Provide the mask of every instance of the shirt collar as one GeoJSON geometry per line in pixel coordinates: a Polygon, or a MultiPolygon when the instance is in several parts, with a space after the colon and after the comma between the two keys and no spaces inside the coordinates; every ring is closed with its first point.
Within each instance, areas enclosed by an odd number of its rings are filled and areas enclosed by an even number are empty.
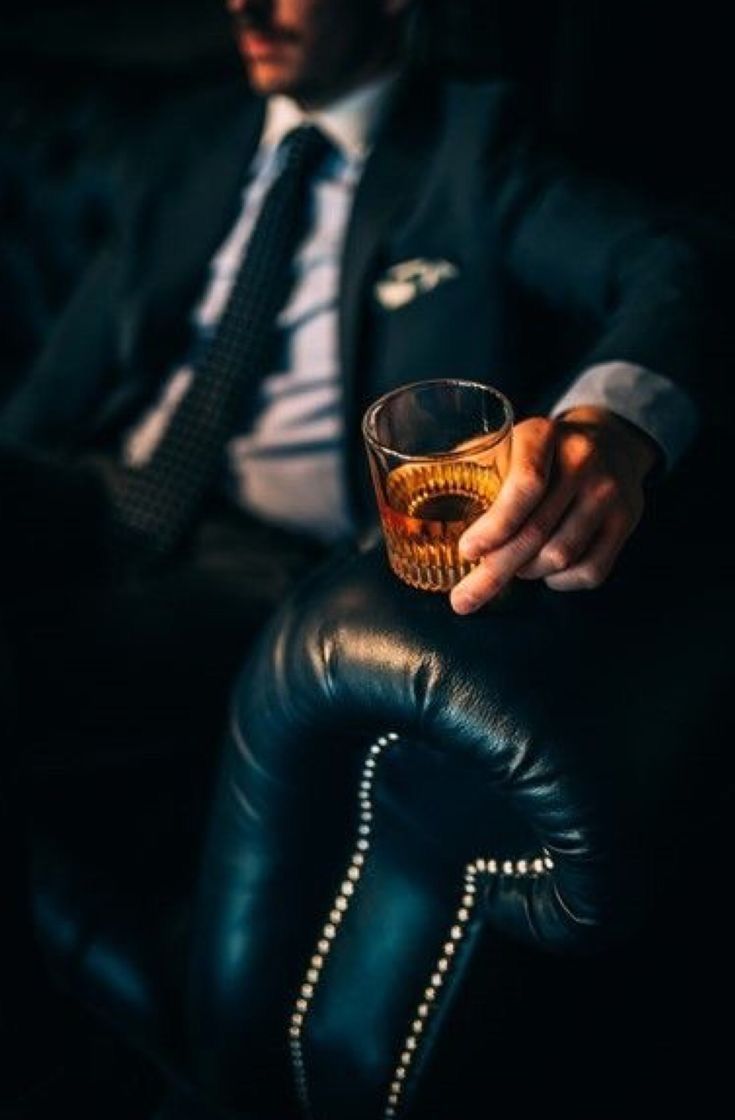
{"type": "Polygon", "coordinates": [[[303,124],[310,123],[320,128],[324,133],[348,159],[364,159],[371,148],[380,118],[393,92],[398,74],[381,75],[381,77],[356,89],[325,107],[311,111],[304,110],[294,101],[283,95],[272,96],[268,101],[261,145],[267,148],[276,147],[289,131],[303,124]]]}

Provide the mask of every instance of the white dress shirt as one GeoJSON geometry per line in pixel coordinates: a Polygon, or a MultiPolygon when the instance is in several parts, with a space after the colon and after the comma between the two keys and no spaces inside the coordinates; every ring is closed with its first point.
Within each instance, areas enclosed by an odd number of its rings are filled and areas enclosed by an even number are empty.
{"type": "MultiPolygon", "coordinates": [[[[394,88],[395,77],[384,77],[316,112],[308,113],[284,96],[269,99],[263,133],[243,194],[240,215],[210,264],[208,284],[192,316],[197,347],[206,345],[213,335],[228,298],[267,191],[281,170],[280,142],[291,129],[309,121],[321,128],[335,147],[311,182],[311,221],[294,263],[295,280],[291,293],[277,318],[274,368],[261,381],[254,412],[227,444],[228,490],[238,504],[265,520],[331,541],[351,531],[344,470],[344,439],[338,354],[338,291],[342,250],[355,191],[379,121],[394,88]]],[[[607,407],[647,432],[661,447],[668,466],[676,460],[692,438],[697,420],[688,396],[661,374],[624,362],[606,362],[586,369],[552,409],[552,416],[579,404],[607,407]]],[[[143,465],[151,456],[196,371],[194,360],[173,371],[158,400],[126,436],[123,453],[129,466],[143,465]]]]}

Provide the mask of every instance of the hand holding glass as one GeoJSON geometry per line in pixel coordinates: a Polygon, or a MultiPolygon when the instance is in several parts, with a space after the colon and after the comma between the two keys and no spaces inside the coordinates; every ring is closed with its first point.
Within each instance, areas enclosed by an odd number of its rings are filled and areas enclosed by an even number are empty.
{"type": "Polygon", "coordinates": [[[381,397],[365,411],[363,430],[390,566],[396,575],[411,586],[430,591],[448,591],[476,565],[459,555],[458,542],[465,530],[494,502],[509,468],[513,418],[511,404],[500,391],[477,382],[449,379],[438,379],[408,384],[381,397]]]}

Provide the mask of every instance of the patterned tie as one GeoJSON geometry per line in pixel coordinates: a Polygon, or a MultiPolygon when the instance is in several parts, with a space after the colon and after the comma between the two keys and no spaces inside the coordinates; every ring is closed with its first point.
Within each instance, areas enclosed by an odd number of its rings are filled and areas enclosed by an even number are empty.
{"type": "Polygon", "coordinates": [[[125,471],[113,494],[113,517],[118,541],[127,556],[142,562],[164,558],[173,551],[192,522],[220,464],[224,445],[235,429],[266,368],[274,323],[291,287],[293,256],[304,231],[308,180],[330,147],[328,139],[314,126],[301,126],[287,135],[283,142],[284,158],[282,171],[269,189],[216,333],[150,461],[140,468],[125,471]]]}

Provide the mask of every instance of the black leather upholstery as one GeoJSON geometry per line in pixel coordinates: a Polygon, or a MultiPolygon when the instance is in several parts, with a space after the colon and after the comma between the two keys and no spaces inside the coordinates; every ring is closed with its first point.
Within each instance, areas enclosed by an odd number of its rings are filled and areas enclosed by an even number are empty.
{"type": "Polygon", "coordinates": [[[411,1069],[428,1062],[435,1033],[485,924],[546,951],[583,952],[633,934],[681,872],[678,850],[688,829],[668,818],[689,775],[694,730],[703,731],[728,672],[716,646],[700,650],[699,664],[682,656],[679,634],[716,636],[724,601],[711,601],[706,588],[671,612],[670,589],[652,597],[644,611],[615,585],[598,597],[554,595],[534,585],[516,585],[502,604],[468,620],[454,617],[443,599],[415,593],[394,581],[379,550],[324,572],[279,616],[240,682],[201,886],[194,953],[193,1016],[201,1074],[211,1090],[238,1108],[255,1107],[263,1117],[283,1117],[294,1107],[286,1037],[312,954],[319,956],[295,1046],[315,1116],[379,1117],[419,1004],[461,907],[465,866],[479,857],[496,859],[497,870],[476,873],[477,902],[465,924],[432,1011],[410,1059],[411,1069]],[[366,751],[390,730],[399,736],[378,749],[370,846],[327,955],[317,949],[359,836],[357,793],[366,751]],[[603,641],[606,672],[601,672],[596,650],[603,641]]]}
{"type": "MultiPolygon", "coordinates": [[[[71,989],[181,1083],[192,1085],[210,1109],[266,1120],[299,1115],[299,1091],[320,1119],[373,1120],[416,1099],[419,1118],[443,1116],[438,1098],[422,1102],[420,1093],[474,969],[488,967],[481,947],[489,930],[532,955],[604,954],[672,921],[693,870],[690,848],[722,861],[733,777],[726,767],[729,591],[722,586],[688,585],[659,569],[616,579],[594,594],[561,595],[518,582],[499,604],[467,619],[454,616],[445,599],[407,589],[388,572],[381,546],[360,555],[343,556],[315,574],[276,616],[241,676],[213,802],[207,775],[164,759],[40,774],[36,818],[36,915],[54,970],[71,989]],[[210,819],[205,858],[197,874],[204,819],[210,819]]],[[[504,1008],[490,1005],[481,1014],[496,1023],[504,1008]]]]}

